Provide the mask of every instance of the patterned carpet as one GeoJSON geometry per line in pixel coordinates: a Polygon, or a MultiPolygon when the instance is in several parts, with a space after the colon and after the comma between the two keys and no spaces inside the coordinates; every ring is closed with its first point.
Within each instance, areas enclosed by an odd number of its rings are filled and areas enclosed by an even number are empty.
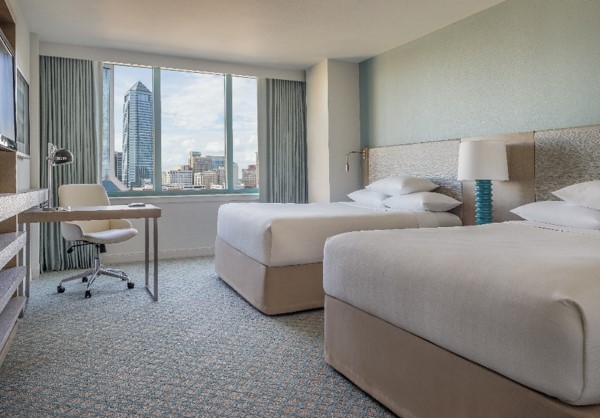
{"type": "Polygon", "coordinates": [[[0,417],[40,417],[59,416],[72,417],[121,416],[164,417],[168,416],[245,417],[382,417],[393,415],[328,366],[323,359],[323,310],[317,310],[296,314],[269,317],[257,312],[214,274],[211,257],[160,262],[160,301],[153,303],[143,286],[143,265],[138,263],[123,266],[136,283],[135,289],[127,290],[125,283],[113,278],[101,278],[95,283],[92,298],[84,299],[84,283],[68,282],[64,294],[56,293],[56,284],[66,272],[46,274],[33,282],[29,303],[7,357],[0,369],[0,417]]]}

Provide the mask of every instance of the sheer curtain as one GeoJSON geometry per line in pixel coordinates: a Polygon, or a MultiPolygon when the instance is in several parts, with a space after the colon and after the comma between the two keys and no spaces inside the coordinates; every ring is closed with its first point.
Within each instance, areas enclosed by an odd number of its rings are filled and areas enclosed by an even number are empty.
{"type": "Polygon", "coordinates": [[[306,84],[302,82],[272,79],[266,79],[266,155],[266,189],[265,194],[267,202],[288,203],[306,203],[308,198],[307,187],[307,150],[306,127],[306,84]]]}
{"type": "MultiPolygon", "coordinates": [[[[54,167],[52,171],[54,188],[54,203],[58,205],[57,189],[60,184],[81,183],[96,183],[98,166],[96,99],[94,63],[91,61],[44,56],[40,56],[40,154],[43,158],[41,162],[41,185],[47,185],[47,163],[46,159],[48,142],[60,148],[67,148],[74,154],[74,160],[72,164],[54,167]]],[[[72,268],[87,268],[91,266],[93,255],[91,246],[78,247],[70,254],[65,253],[68,247],[60,233],[60,226],[56,223],[41,224],[40,261],[42,271],[62,270],[72,268]]]]}

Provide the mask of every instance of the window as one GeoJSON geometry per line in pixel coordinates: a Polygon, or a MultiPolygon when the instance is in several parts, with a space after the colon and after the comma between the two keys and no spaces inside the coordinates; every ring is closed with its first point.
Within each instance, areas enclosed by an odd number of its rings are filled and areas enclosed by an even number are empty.
{"type": "Polygon", "coordinates": [[[257,82],[255,78],[168,69],[105,64],[103,68],[102,181],[109,194],[229,193],[243,191],[257,192],[258,185],[257,142],[257,82]]]}

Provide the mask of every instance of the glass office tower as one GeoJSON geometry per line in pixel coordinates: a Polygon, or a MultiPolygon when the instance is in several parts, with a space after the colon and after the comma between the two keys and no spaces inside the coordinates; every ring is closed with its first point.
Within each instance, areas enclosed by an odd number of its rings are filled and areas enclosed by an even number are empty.
{"type": "Polygon", "coordinates": [[[136,188],[147,187],[152,184],[154,175],[153,168],[154,155],[153,150],[153,100],[151,91],[142,83],[138,81],[128,90],[124,98],[123,117],[123,146],[122,181],[129,188],[136,188]]]}

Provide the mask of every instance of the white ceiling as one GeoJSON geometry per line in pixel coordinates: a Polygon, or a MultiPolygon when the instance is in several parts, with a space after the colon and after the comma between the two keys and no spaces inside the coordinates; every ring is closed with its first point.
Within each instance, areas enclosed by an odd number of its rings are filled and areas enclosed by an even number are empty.
{"type": "Polygon", "coordinates": [[[33,33],[37,33],[41,41],[119,49],[293,69],[305,69],[326,58],[359,62],[425,35],[499,3],[504,0],[17,0],[33,33]]]}

